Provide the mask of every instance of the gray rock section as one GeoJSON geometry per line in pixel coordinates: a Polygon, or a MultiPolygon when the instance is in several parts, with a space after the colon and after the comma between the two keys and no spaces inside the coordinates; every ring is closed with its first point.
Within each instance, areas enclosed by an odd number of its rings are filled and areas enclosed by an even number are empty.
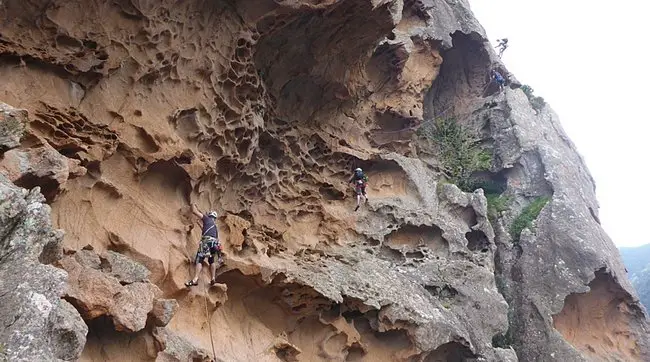
{"type": "Polygon", "coordinates": [[[101,260],[99,256],[94,252],[90,250],[86,250],[82,249],[74,253],[74,258],[80,265],[97,270],[100,270],[101,266],[101,260]]]}
{"type": "MultiPolygon", "coordinates": [[[[105,315],[112,319],[116,331],[136,332],[145,328],[148,317],[154,308],[154,301],[161,296],[162,292],[158,287],[148,281],[131,281],[143,279],[147,275],[146,268],[125,256],[109,252],[108,254],[112,264],[107,263],[106,258],[96,255],[93,251],[83,250],[72,255],[65,257],[58,262],[59,266],[68,272],[67,285],[65,296],[81,313],[84,319],[89,320],[105,315]],[[119,279],[112,275],[120,276],[119,279]]],[[[176,309],[171,306],[166,310],[162,310],[160,315],[161,321],[170,321],[176,309]]]]}
{"type": "Polygon", "coordinates": [[[468,0],[443,1],[437,0],[424,0],[417,1],[415,6],[419,8],[422,13],[426,14],[426,27],[416,29],[412,35],[418,35],[426,39],[439,40],[443,41],[443,47],[448,48],[452,47],[452,41],[451,34],[458,31],[466,34],[470,34],[474,33],[484,39],[486,38],[484,30],[471,11],[468,0]]]}
{"type": "MultiPolygon", "coordinates": [[[[168,362],[187,361],[206,362],[212,360],[210,353],[207,351],[192,345],[188,340],[165,328],[161,327],[155,327],[153,331],[153,335],[156,342],[160,349],[156,358],[155,362],[168,362]]],[[[218,358],[216,362],[222,362],[224,361],[218,358]]]]}
{"type": "Polygon", "coordinates": [[[25,131],[25,125],[27,121],[27,111],[25,110],[16,109],[4,103],[0,102],[0,153],[19,146],[22,137],[25,131]]]}
{"type": "Polygon", "coordinates": [[[60,359],[74,360],[78,357],[83,345],[87,328],[76,311],[71,310],[60,299],[65,289],[66,272],[52,266],[41,264],[38,259],[45,245],[59,244],[63,233],[52,229],[50,222],[50,209],[37,187],[29,192],[10,183],[4,176],[0,174],[0,292],[0,343],[3,347],[5,357],[11,361],[54,361],[60,359]],[[53,342],[58,341],[66,334],[70,335],[65,344],[54,346],[53,342]]]}
{"type": "Polygon", "coordinates": [[[85,345],[88,328],[78,312],[71,304],[64,300],[60,299],[49,320],[48,327],[51,332],[50,344],[54,352],[55,357],[64,360],[73,360],[79,357],[85,345]]]}
{"type": "Polygon", "coordinates": [[[133,332],[141,330],[145,327],[148,313],[153,309],[154,291],[152,287],[147,283],[133,283],[123,287],[114,298],[114,303],[111,307],[109,312],[112,316],[113,322],[117,331],[124,331],[133,332]]]}
{"type": "Polygon", "coordinates": [[[439,115],[442,110],[450,109],[446,116],[458,116],[458,120],[476,131],[493,147],[496,161],[492,171],[501,172],[507,177],[507,192],[514,201],[493,227],[498,251],[495,260],[499,285],[510,305],[511,332],[519,359],[523,361],[574,361],[587,360],[554,329],[552,316],[562,311],[566,295],[589,291],[587,285],[594,279],[596,270],[605,268],[628,294],[627,303],[636,314],[630,323],[631,334],[638,342],[646,360],[650,360],[648,324],[625,272],[616,248],[599,224],[594,182],[583,160],[561,126],[556,114],[547,106],[536,114],[513,75],[509,74],[488,42],[484,31],[471,13],[467,1],[422,0],[415,3],[422,13],[427,13],[427,26],[411,32],[442,40],[444,48],[453,48],[445,56],[440,75],[425,100],[425,120],[439,115]],[[551,195],[552,199],[540,213],[533,231],[524,229],[519,245],[512,245],[508,226],[535,197],[551,195]],[[501,94],[487,84],[490,68],[495,68],[508,75],[511,87],[501,94]],[[495,101],[495,107],[487,108],[488,101],[495,101]]]}
{"type": "MultiPolygon", "coordinates": [[[[596,270],[605,268],[629,295],[629,304],[638,308],[638,298],[627,277],[617,249],[601,227],[597,218],[598,206],[595,193],[595,186],[584,162],[560,125],[556,114],[547,106],[537,116],[522,91],[506,89],[506,93],[497,97],[498,106],[489,111],[490,126],[495,142],[495,150],[501,162],[500,168],[508,169],[508,193],[516,196],[512,211],[501,220],[501,231],[498,238],[504,270],[512,272],[506,278],[505,290],[514,307],[513,334],[519,341],[519,357],[524,360],[586,360],[554,330],[552,316],[562,310],[567,294],[588,292],[587,284],[594,279],[596,270]],[[552,199],[542,211],[536,221],[534,231],[524,230],[518,246],[512,247],[505,227],[533,197],[552,194],[552,199]],[[539,283],[539,275],[544,275],[544,283],[539,283]]],[[[631,324],[632,334],[641,344],[641,349],[648,359],[648,325],[642,312],[631,324]]]]}
{"type": "Polygon", "coordinates": [[[153,310],[149,314],[152,315],[155,325],[160,327],[164,327],[170,322],[173,317],[179,306],[177,301],[174,299],[159,299],[154,302],[153,310]]]}
{"type": "Polygon", "coordinates": [[[122,254],[111,251],[108,251],[101,255],[103,271],[116,278],[123,284],[128,284],[136,282],[142,282],[147,281],[150,275],[150,271],[143,265],[122,254]]]}
{"type": "MultiPolygon", "coordinates": [[[[368,309],[379,310],[380,316],[376,331],[406,328],[414,346],[425,355],[445,343],[462,341],[484,361],[517,361],[513,350],[497,350],[491,346],[492,336],[505,332],[508,325],[507,314],[508,306],[496,287],[491,263],[480,264],[485,256],[491,261],[491,250],[484,253],[474,253],[459,245],[455,253],[443,257],[427,251],[427,246],[421,247],[422,257],[414,258],[399,257],[386,246],[381,244],[376,246],[338,248],[330,252],[320,252],[320,257],[299,259],[296,265],[286,265],[282,273],[287,277],[287,281],[310,286],[321,295],[334,302],[341,303],[352,300],[360,301],[368,309]]],[[[462,193],[456,186],[446,191],[453,200],[469,200],[479,195],[462,193]]],[[[416,225],[426,222],[430,224],[429,215],[422,209],[421,220],[414,216],[410,222],[416,225]]],[[[455,219],[441,207],[436,214],[440,220],[455,219]]],[[[379,210],[374,217],[381,219],[385,216],[379,210]]],[[[401,210],[394,203],[392,210],[401,210]]],[[[428,171],[422,170],[424,178],[428,171]]],[[[421,161],[413,160],[415,164],[421,161]]]]}

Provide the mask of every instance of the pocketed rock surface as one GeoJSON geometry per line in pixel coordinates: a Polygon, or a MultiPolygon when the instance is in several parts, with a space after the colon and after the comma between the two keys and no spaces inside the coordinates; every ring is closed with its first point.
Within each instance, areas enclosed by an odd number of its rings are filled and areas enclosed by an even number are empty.
{"type": "Polygon", "coordinates": [[[199,1],[7,1],[0,2],[0,223],[1,345],[9,360],[260,361],[649,361],[648,317],[628,279],[616,248],[600,226],[594,183],[584,163],[548,105],[534,110],[513,75],[500,63],[466,0],[199,1]],[[506,208],[490,214],[485,187],[467,192],[446,181],[444,160],[418,131],[438,118],[452,118],[480,140],[480,146],[491,154],[491,167],[477,176],[489,180],[509,200],[506,208]],[[218,271],[217,285],[210,286],[206,267],[196,287],[186,288],[201,232],[189,206],[194,202],[203,211],[216,210],[225,263],[218,271]],[[367,171],[369,201],[356,212],[348,180],[356,166],[367,171]],[[526,207],[541,197],[550,198],[534,222],[515,239],[509,229],[526,207]],[[509,85],[501,93],[488,75],[495,68],[509,76],[509,85]]]}

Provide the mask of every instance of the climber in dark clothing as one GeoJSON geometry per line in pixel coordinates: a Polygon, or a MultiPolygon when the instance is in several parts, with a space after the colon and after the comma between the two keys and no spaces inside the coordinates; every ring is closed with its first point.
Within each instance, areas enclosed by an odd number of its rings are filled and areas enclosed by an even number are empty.
{"type": "Polygon", "coordinates": [[[498,55],[500,59],[503,53],[507,48],[508,46],[508,39],[506,38],[502,38],[504,39],[499,39],[497,40],[498,44],[497,46],[499,51],[498,55]]]}
{"type": "Polygon", "coordinates": [[[215,254],[218,258],[218,262],[220,265],[223,261],[221,255],[221,245],[218,238],[217,226],[216,225],[217,213],[213,211],[203,214],[199,211],[195,204],[192,204],[192,213],[196,216],[202,219],[202,234],[198,249],[194,260],[195,266],[195,273],[193,279],[185,283],[186,286],[194,286],[198,285],[198,280],[202,267],[203,261],[207,255],[211,271],[211,285],[216,284],[216,272],[217,266],[214,262],[215,254]]]}
{"type": "Polygon", "coordinates": [[[492,76],[499,86],[499,91],[503,90],[504,87],[506,82],[505,78],[501,75],[501,73],[496,70],[492,70],[492,76]]]}
{"type": "Polygon", "coordinates": [[[355,211],[359,210],[362,196],[367,204],[368,198],[366,192],[366,187],[368,179],[366,175],[363,172],[361,168],[356,168],[353,175],[349,181],[349,183],[354,183],[357,200],[355,211]]]}

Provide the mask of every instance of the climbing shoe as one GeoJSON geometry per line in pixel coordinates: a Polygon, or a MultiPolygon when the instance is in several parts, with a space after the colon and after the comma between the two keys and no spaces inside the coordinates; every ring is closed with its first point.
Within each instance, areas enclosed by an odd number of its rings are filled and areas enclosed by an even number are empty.
{"type": "Polygon", "coordinates": [[[354,210],[355,211],[357,211],[358,210],[360,206],[358,205],[357,205],[354,210]]]}
{"type": "Polygon", "coordinates": [[[187,282],[186,281],[185,286],[189,287],[193,286],[197,286],[198,284],[199,283],[192,280],[191,280],[187,282]]]}

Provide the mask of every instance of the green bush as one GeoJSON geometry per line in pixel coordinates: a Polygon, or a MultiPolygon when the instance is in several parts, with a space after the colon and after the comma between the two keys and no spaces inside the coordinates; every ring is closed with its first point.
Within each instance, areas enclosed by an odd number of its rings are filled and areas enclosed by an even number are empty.
{"type": "Polygon", "coordinates": [[[490,151],[480,148],[478,139],[472,135],[452,118],[448,119],[436,119],[433,124],[429,123],[418,129],[418,135],[426,138],[432,141],[436,149],[443,172],[448,176],[450,182],[454,183],[460,188],[465,191],[473,191],[472,187],[475,181],[471,179],[471,174],[477,171],[488,170],[491,166],[493,157],[490,151]]]}
{"type": "Polygon", "coordinates": [[[510,234],[514,242],[519,242],[520,236],[523,229],[531,227],[532,223],[537,217],[543,208],[546,204],[551,198],[547,196],[543,196],[537,198],[531,203],[523,209],[520,215],[515,219],[510,227],[510,234]]]}
{"type": "Polygon", "coordinates": [[[499,213],[506,211],[511,200],[510,197],[494,193],[486,193],[486,197],[488,205],[488,217],[491,221],[495,221],[498,217],[499,213]]]}
{"type": "Polygon", "coordinates": [[[525,84],[521,86],[521,90],[524,92],[528,99],[533,109],[538,113],[542,110],[546,103],[543,97],[539,97],[534,95],[534,89],[528,85],[525,84]]]}

